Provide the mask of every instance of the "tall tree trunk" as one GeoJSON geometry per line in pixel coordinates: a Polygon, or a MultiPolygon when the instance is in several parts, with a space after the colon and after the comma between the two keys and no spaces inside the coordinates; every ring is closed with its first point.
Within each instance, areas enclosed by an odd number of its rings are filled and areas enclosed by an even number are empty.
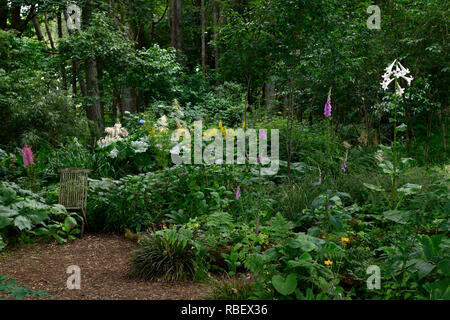
{"type": "Polygon", "coordinates": [[[20,32],[21,30],[21,6],[17,4],[13,4],[11,8],[11,28],[16,30],[20,32]]]}
{"type": "Polygon", "coordinates": [[[21,16],[21,5],[19,4],[13,4],[12,7],[12,12],[11,27],[16,30],[18,31],[18,37],[21,37],[29,21],[31,21],[34,16],[36,15],[36,4],[31,4],[28,10],[28,13],[26,17],[22,23],[21,16]]]}
{"type": "Polygon", "coordinates": [[[213,20],[214,32],[213,36],[214,44],[214,67],[216,71],[218,70],[219,66],[219,57],[218,40],[218,36],[219,16],[220,16],[219,9],[219,5],[217,1],[213,0],[213,20]]]}
{"type": "MultiPolygon", "coordinates": [[[[81,71],[80,73],[80,62],[76,59],[72,59],[72,67],[73,77],[72,82],[73,94],[74,98],[77,94],[77,78],[80,85],[80,88],[82,96],[87,96],[87,91],[86,84],[83,76],[81,71]]],[[[65,22],[66,20],[66,25],[68,33],[70,36],[72,34],[72,30],[68,27],[67,22],[69,17],[67,12],[68,11],[64,9],[63,14],[65,22]]]]}
{"type": "Polygon", "coordinates": [[[274,84],[272,80],[268,80],[265,84],[265,91],[264,89],[265,97],[265,102],[267,110],[271,110],[273,106],[275,88],[274,84]]]}
{"type": "Polygon", "coordinates": [[[0,0],[0,29],[5,30],[6,30],[7,24],[7,20],[9,11],[8,4],[7,6],[8,1],[6,0],[0,0]]]}
{"type": "Polygon", "coordinates": [[[44,22],[47,35],[49,39],[50,44],[53,52],[56,52],[56,50],[53,39],[50,28],[48,23],[47,14],[48,13],[44,13],[44,22]]]}
{"type": "Polygon", "coordinates": [[[44,39],[40,26],[37,16],[34,16],[32,19],[32,21],[35,31],[37,37],[39,41],[44,41],[44,39]]]}
{"type": "MultiPolygon", "coordinates": [[[[91,127],[91,135],[94,137],[98,137],[102,134],[103,124],[103,116],[101,110],[98,79],[98,73],[96,61],[94,57],[88,57],[85,61],[86,77],[86,81],[87,95],[90,99],[86,109],[87,118],[92,121],[93,125],[91,127]]],[[[91,24],[92,20],[92,16],[93,0],[87,0],[84,5],[82,9],[82,28],[85,29],[91,24]]]]}
{"type": "Polygon", "coordinates": [[[365,98],[363,97],[362,99],[363,103],[364,119],[365,127],[367,138],[365,142],[365,143],[366,148],[369,144],[371,140],[370,131],[370,127],[369,116],[367,108],[365,104],[365,98]]]}
{"type": "Polygon", "coordinates": [[[447,151],[446,136],[445,116],[444,108],[443,104],[441,105],[440,116],[441,131],[442,137],[442,145],[445,153],[447,151]]]}
{"type": "Polygon", "coordinates": [[[205,77],[206,74],[206,28],[205,7],[205,0],[201,0],[201,61],[202,71],[205,77]]]}
{"type": "MultiPolygon", "coordinates": [[[[128,0],[127,4],[124,9],[123,14],[119,16],[118,7],[114,5],[112,14],[114,18],[114,22],[118,28],[124,31],[124,37],[133,42],[134,35],[133,31],[130,25],[129,19],[133,13],[129,11],[130,5],[128,0]]],[[[120,112],[122,113],[126,111],[131,112],[135,112],[137,109],[135,95],[137,93],[128,87],[123,87],[117,90],[121,106],[120,107],[120,112]]]]}
{"type": "Polygon", "coordinates": [[[426,146],[425,150],[426,158],[428,158],[429,154],[430,140],[432,129],[432,112],[428,113],[427,126],[427,131],[426,133],[427,137],[426,142],[426,146]]]}
{"type": "MultiPolygon", "coordinates": [[[[125,111],[133,112],[136,110],[135,99],[133,99],[133,95],[131,91],[131,88],[127,87],[121,89],[122,97],[122,110],[125,111]]],[[[128,22],[126,22],[125,25],[125,37],[131,41],[132,41],[132,35],[130,26],[128,22]]]]}
{"type": "MultiPolygon", "coordinates": [[[[63,38],[62,22],[61,11],[60,11],[56,13],[57,17],[57,24],[58,38],[61,39],[63,38]]],[[[67,90],[67,77],[66,72],[65,65],[64,61],[63,61],[60,68],[61,70],[62,79],[63,83],[63,89],[66,90],[67,90]]]]}
{"type": "MultiPolygon", "coordinates": [[[[155,26],[161,22],[166,14],[167,10],[168,12],[169,4],[169,0],[166,0],[166,6],[164,11],[160,18],[156,21],[152,21],[151,30],[150,40],[150,44],[154,43],[153,42],[154,36],[154,30],[155,26]]],[[[169,28],[170,26],[170,19],[168,19],[169,23],[169,28]]]]}
{"type": "Polygon", "coordinates": [[[182,19],[182,0],[172,0],[172,14],[171,37],[171,43],[174,48],[183,52],[184,48],[183,24],[182,19]]]}
{"type": "Polygon", "coordinates": [[[101,111],[102,119],[104,119],[104,104],[103,100],[104,94],[104,88],[102,83],[102,79],[103,75],[104,65],[102,61],[97,59],[97,69],[98,75],[97,73],[98,79],[99,95],[101,99],[100,100],[101,111]]]}
{"type": "Polygon", "coordinates": [[[289,181],[291,180],[291,171],[292,151],[293,133],[294,111],[294,89],[295,91],[294,82],[294,78],[291,78],[290,81],[289,88],[290,88],[289,92],[288,105],[289,112],[287,136],[286,142],[287,152],[287,173],[289,181]]]}

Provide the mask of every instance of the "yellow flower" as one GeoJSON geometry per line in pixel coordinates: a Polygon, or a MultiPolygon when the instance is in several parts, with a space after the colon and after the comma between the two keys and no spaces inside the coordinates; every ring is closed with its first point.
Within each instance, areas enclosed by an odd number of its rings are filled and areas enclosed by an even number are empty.
{"type": "Polygon", "coordinates": [[[220,120],[219,123],[219,128],[222,129],[222,120],[220,120]]]}
{"type": "Polygon", "coordinates": [[[153,136],[156,132],[155,133],[155,128],[153,126],[152,131],[153,136]]]}
{"type": "Polygon", "coordinates": [[[328,259],[324,261],[324,264],[327,265],[332,265],[333,263],[333,261],[331,261],[328,259]]]}
{"type": "Polygon", "coordinates": [[[193,246],[191,246],[191,250],[195,249],[195,247],[193,246]]]}
{"type": "Polygon", "coordinates": [[[204,132],[204,138],[208,139],[213,136],[217,135],[218,131],[217,128],[212,128],[208,130],[209,131],[204,132]]]}
{"type": "Polygon", "coordinates": [[[343,237],[341,239],[342,242],[349,242],[349,238],[343,237]]]}

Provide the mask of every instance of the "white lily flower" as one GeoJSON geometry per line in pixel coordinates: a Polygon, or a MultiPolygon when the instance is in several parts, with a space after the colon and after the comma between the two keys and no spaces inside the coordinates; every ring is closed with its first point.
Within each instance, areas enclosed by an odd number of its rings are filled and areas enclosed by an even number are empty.
{"type": "Polygon", "coordinates": [[[387,90],[389,85],[394,79],[392,78],[390,79],[388,79],[382,82],[381,84],[383,89],[386,90],[387,90]]]}
{"type": "Polygon", "coordinates": [[[397,79],[404,76],[405,74],[403,70],[399,68],[398,64],[396,67],[395,73],[394,71],[394,75],[397,79]]]}
{"type": "Polygon", "coordinates": [[[406,73],[404,74],[408,74],[410,72],[408,68],[403,67],[403,65],[399,62],[398,61],[398,66],[406,73]]]}
{"type": "Polygon", "coordinates": [[[389,66],[384,70],[386,70],[386,74],[391,74],[392,72],[393,67],[395,63],[397,60],[395,59],[390,66],[389,66]]]}
{"type": "Polygon", "coordinates": [[[397,83],[397,94],[401,95],[399,96],[403,95],[404,91],[404,89],[400,86],[398,82],[397,83]]]}
{"type": "MultiPolygon", "coordinates": [[[[407,74],[409,74],[410,70],[406,68],[396,59],[395,58],[394,62],[385,69],[385,75],[384,73],[382,77],[383,81],[380,84],[384,90],[387,90],[389,85],[394,79],[398,79],[402,78],[407,81],[409,87],[411,83],[411,81],[415,78],[411,77],[407,77],[407,74]],[[394,65],[395,67],[395,71],[393,71],[394,65]]],[[[402,95],[403,95],[404,91],[404,90],[397,81],[397,86],[395,89],[397,94],[402,95]]]]}
{"type": "Polygon", "coordinates": [[[404,76],[402,78],[406,80],[408,84],[409,87],[411,85],[411,81],[415,78],[411,77],[408,77],[404,76]]]}

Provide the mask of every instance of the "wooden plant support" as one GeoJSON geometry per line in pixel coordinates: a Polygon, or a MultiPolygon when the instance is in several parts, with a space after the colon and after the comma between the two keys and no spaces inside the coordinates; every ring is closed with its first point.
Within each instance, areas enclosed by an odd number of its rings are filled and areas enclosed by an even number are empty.
{"type": "Polygon", "coordinates": [[[88,188],[88,175],[90,171],[89,169],[73,168],[66,168],[60,170],[60,183],[59,200],[59,204],[63,205],[67,210],[81,210],[83,216],[83,220],[81,228],[81,236],[83,236],[84,230],[84,225],[88,226],[87,221],[86,215],[86,211],[88,188]]]}

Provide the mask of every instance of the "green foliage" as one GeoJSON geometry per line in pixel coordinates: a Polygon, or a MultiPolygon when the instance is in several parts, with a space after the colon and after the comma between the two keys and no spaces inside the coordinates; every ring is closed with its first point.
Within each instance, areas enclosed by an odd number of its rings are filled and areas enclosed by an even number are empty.
{"type": "MultiPolygon", "coordinates": [[[[154,172],[133,176],[128,176],[116,181],[107,182],[108,180],[95,181],[91,179],[90,186],[90,195],[88,201],[88,219],[93,228],[99,230],[123,230],[127,228],[137,230],[143,230],[148,227],[154,222],[160,222],[166,219],[176,219],[177,215],[186,219],[198,217],[204,214],[213,213],[218,210],[226,210],[234,193],[226,189],[236,173],[224,171],[222,167],[211,167],[207,169],[201,167],[185,166],[166,168],[158,172],[154,172]],[[230,201],[222,201],[227,198],[230,201]]],[[[179,223],[179,219],[173,222],[179,223]]]]}
{"type": "Polygon", "coordinates": [[[33,146],[35,150],[41,145],[48,143],[55,145],[66,137],[80,135],[83,122],[76,112],[74,102],[60,90],[61,84],[55,73],[53,58],[49,58],[45,53],[45,47],[38,41],[17,38],[11,33],[0,30],[0,55],[2,59],[0,66],[0,114],[3,129],[0,133],[0,140],[2,145],[12,147],[18,146],[22,147],[24,143],[33,146]]]}
{"type": "Polygon", "coordinates": [[[191,231],[187,229],[167,229],[151,234],[140,244],[140,248],[133,252],[132,256],[132,260],[129,272],[131,276],[140,279],[151,280],[162,279],[168,281],[176,281],[192,279],[199,273],[202,265],[198,254],[199,250],[193,240],[191,231]]]}
{"type": "Polygon", "coordinates": [[[231,277],[227,275],[213,281],[213,288],[212,299],[217,300],[246,300],[250,298],[251,290],[251,286],[254,281],[249,274],[247,276],[243,275],[231,277]]]}
{"type": "Polygon", "coordinates": [[[334,276],[331,268],[324,265],[322,261],[314,260],[314,254],[321,258],[320,250],[325,251],[330,260],[333,256],[332,252],[336,246],[327,247],[328,243],[324,240],[299,233],[293,238],[283,244],[278,244],[268,249],[262,253],[256,253],[249,255],[246,261],[246,265],[249,269],[256,277],[256,281],[253,287],[253,297],[259,299],[290,299],[294,297],[298,299],[306,299],[314,292],[316,287],[321,293],[320,299],[335,298],[344,298],[342,287],[336,287],[339,282],[334,276]]]}
{"type": "MultiPolygon", "coordinates": [[[[61,243],[78,236],[80,217],[57,205],[59,169],[70,167],[91,169],[87,212],[90,232],[151,232],[133,254],[129,274],[140,279],[161,279],[171,281],[207,278],[206,271],[222,273],[214,283],[213,296],[218,299],[432,299],[449,299],[450,168],[448,164],[448,44],[447,37],[448,4],[443,1],[383,1],[381,30],[367,28],[369,1],[341,0],[206,1],[206,32],[199,26],[199,1],[183,2],[183,34],[169,34],[167,0],[119,2],[95,1],[91,16],[85,9],[81,30],[64,31],[55,48],[47,48],[48,41],[36,41],[32,25],[22,20],[24,30],[0,31],[0,181],[0,251],[10,244],[55,239],[61,243]],[[246,128],[267,129],[269,146],[273,129],[280,130],[279,170],[275,176],[259,176],[258,165],[172,165],[170,154],[172,130],[180,126],[192,129],[193,120],[203,119],[204,128],[241,128],[245,116],[246,128]],[[414,79],[402,96],[381,89],[378,80],[393,56],[410,68],[414,79]],[[93,102],[100,102],[99,122],[109,136],[118,121],[123,125],[119,139],[99,142],[101,132],[89,132],[93,102]],[[381,267],[381,289],[368,290],[366,269],[372,264],[381,267]],[[21,151],[24,142],[33,147],[35,164],[24,169],[21,151]],[[323,107],[328,92],[331,99],[332,116],[324,118],[323,107]],[[203,34],[206,46],[205,61],[199,43],[203,34]],[[228,18],[216,23],[215,15],[228,18]],[[159,125],[163,115],[168,124],[159,125]]],[[[44,1],[35,7],[38,20],[45,12],[52,30],[54,13],[61,11],[59,2],[44,1]]],[[[0,289],[21,298],[33,293],[0,276],[0,289]]],[[[1,28],[14,29],[12,15],[1,28]]]]}
{"type": "Polygon", "coordinates": [[[9,239],[21,242],[21,240],[28,241],[33,237],[48,239],[52,238],[56,240],[60,243],[75,239],[80,232],[79,226],[80,216],[75,213],[70,213],[61,205],[47,205],[42,198],[28,190],[22,189],[14,183],[1,182],[0,187],[0,246],[2,250],[5,245],[5,241],[9,239]]]}
{"type": "Polygon", "coordinates": [[[54,298],[47,293],[40,290],[32,290],[26,287],[18,285],[15,280],[9,280],[8,282],[9,276],[0,276],[0,292],[4,292],[11,299],[22,300],[27,297],[42,298],[54,298]]]}

